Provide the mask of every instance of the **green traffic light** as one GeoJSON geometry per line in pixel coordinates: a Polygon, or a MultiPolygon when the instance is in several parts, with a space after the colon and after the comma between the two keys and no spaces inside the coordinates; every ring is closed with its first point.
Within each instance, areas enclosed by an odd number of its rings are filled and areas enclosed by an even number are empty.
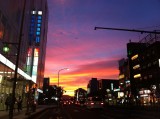
{"type": "Polygon", "coordinates": [[[10,49],[8,46],[4,46],[3,48],[3,52],[8,53],[10,49]]]}

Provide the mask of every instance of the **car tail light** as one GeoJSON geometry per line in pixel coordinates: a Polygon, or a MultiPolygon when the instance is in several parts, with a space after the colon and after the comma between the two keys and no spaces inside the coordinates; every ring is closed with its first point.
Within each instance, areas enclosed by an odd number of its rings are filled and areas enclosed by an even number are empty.
{"type": "Polygon", "coordinates": [[[93,101],[92,103],[91,101],[91,105],[94,105],[93,101]]]}

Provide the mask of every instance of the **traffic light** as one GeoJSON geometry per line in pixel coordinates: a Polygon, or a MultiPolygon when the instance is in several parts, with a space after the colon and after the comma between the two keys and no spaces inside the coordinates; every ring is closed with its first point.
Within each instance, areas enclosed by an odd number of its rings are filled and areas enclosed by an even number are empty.
{"type": "Polygon", "coordinates": [[[7,53],[11,50],[10,49],[6,43],[3,48],[3,52],[6,53],[7,53]]]}

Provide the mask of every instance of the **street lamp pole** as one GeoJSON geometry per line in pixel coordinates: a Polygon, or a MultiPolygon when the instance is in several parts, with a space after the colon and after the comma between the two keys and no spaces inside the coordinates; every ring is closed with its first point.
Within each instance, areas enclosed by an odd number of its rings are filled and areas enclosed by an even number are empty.
{"type": "Polygon", "coordinates": [[[19,38],[17,50],[16,62],[15,69],[14,77],[13,82],[12,97],[12,101],[10,106],[9,115],[9,119],[13,119],[13,112],[15,100],[15,93],[17,78],[18,68],[19,62],[19,58],[21,46],[22,37],[23,23],[24,23],[25,11],[26,0],[24,0],[24,2],[22,14],[21,24],[20,29],[19,38]]]}
{"type": "Polygon", "coordinates": [[[58,72],[58,88],[59,86],[59,77],[60,71],[65,70],[70,70],[67,68],[62,68],[64,69],[60,69],[58,72]]]}

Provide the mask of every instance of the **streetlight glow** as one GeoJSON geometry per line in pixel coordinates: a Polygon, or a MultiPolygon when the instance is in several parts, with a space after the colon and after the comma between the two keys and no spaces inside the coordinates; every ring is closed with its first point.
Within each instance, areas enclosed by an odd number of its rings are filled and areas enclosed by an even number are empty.
{"type": "Polygon", "coordinates": [[[59,86],[59,77],[60,71],[65,70],[69,70],[69,68],[63,68],[59,70],[58,73],[58,88],[59,86]]]}

